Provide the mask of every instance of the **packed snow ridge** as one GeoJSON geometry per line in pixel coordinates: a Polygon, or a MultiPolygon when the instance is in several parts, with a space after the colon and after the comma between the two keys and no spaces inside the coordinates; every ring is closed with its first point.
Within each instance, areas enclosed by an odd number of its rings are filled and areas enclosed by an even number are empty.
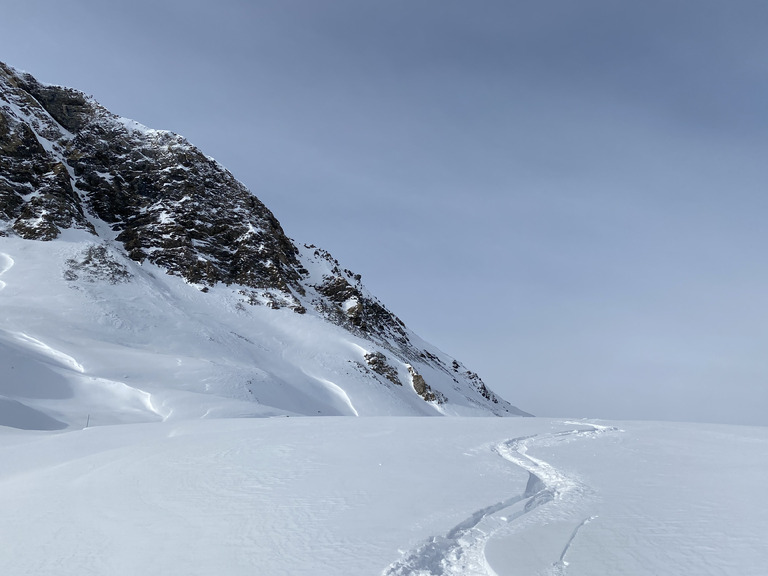
{"type": "Polygon", "coordinates": [[[289,239],[272,213],[230,173],[177,134],[150,129],[115,115],[76,90],[43,84],[0,63],[0,283],[4,320],[0,328],[0,399],[5,407],[0,424],[18,423],[17,413],[35,414],[23,427],[59,428],[192,417],[303,415],[527,415],[492,392],[474,371],[417,337],[363,286],[361,276],[345,269],[325,250],[289,239]]]}

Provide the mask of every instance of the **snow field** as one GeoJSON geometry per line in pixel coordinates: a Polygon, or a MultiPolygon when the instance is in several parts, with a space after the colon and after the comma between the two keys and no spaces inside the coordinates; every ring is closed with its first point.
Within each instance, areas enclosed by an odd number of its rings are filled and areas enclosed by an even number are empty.
{"type": "Polygon", "coordinates": [[[621,422],[614,424],[536,419],[334,418],[282,418],[171,421],[102,427],[66,432],[23,431],[0,427],[0,506],[5,521],[0,526],[0,574],[133,574],[403,574],[533,574],[582,576],[602,574],[761,575],[768,560],[768,522],[763,484],[768,466],[768,429],[686,424],[621,422]]]}
{"type": "Polygon", "coordinates": [[[488,497],[499,497],[526,476],[500,462],[490,450],[475,451],[487,434],[465,430],[467,438],[439,440],[442,419],[418,427],[419,419],[282,418],[278,419],[218,420],[103,427],[54,435],[15,432],[0,436],[0,456],[8,465],[0,478],[0,505],[7,520],[0,536],[7,545],[0,552],[0,569],[3,573],[70,574],[213,574],[328,574],[377,573],[399,555],[398,549],[460,521],[466,507],[480,508],[488,497]],[[461,497],[462,506],[443,506],[455,498],[452,488],[461,491],[470,486],[474,489],[461,497]]]}

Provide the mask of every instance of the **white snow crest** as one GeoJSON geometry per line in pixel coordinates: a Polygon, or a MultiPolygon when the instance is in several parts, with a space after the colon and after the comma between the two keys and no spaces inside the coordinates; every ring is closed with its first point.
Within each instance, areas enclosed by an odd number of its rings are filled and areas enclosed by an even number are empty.
{"type": "MultiPolygon", "coordinates": [[[[14,264],[13,258],[9,255],[0,251],[0,276],[2,276],[12,268],[14,264]]],[[[0,280],[0,290],[4,289],[7,285],[4,281],[0,280]]]]}
{"type": "Polygon", "coordinates": [[[56,349],[37,339],[22,332],[18,332],[13,334],[16,339],[22,343],[27,344],[41,352],[46,356],[80,373],[84,373],[85,369],[75,358],[61,351],[56,349]]]}

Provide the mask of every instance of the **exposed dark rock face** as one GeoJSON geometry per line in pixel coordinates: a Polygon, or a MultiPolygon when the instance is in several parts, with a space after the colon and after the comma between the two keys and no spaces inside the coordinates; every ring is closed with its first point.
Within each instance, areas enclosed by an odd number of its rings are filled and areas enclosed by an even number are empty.
{"type": "Polygon", "coordinates": [[[72,227],[92,228],[84,212],[109,225],[134,261],[148,260],[195,284],[210,285],[220,282],[280,292],[287,296],[303,291],[297,251],[269,210],[227,171],[176,134],[148,129],[116,116],[82,94],[71,89],[42,85],[29,75],[20,76],[7,67],[0,65],[0,80],[3,84],[0,105],[0,144],[2,151],[0,189],[0,211],[11,223],[13,231],[26,238],[48,240],[57,237],[61,229],[72,227]]]}
{"type": "Polygon", "coordinates": [[[433,390],[426,382],[422,375],[416,372],[410,365],[408,368],[410,373],[413,387],[416,393],[428,402],[434,402],[438,404],[442,404],[446,402],[445,396],[438,391],[433,390]]]}
{"type": "Polygon", "coordinates": [[[381,343],[394,342],[401,348],[410,350],[417,355],[422,354],[414,348],[410,342],[405,324],[365,290],[361,282],[361,276],[341,267],[338,262],[326,251],[311,245],[305,245],[303,257],[311,269],[319,263],[325,267],[326,271],[321,278],[309,277],[308,282],[317,296],[312,301],[313,305],[333,321],[346,327],[350,330],[368,337],[379,339],[381,343]]]}
{"type": "MultiPolygon", "coordinates": [[[[0,63],[0,236],[15,235],[26,239],[54,240],[67,228],[83,229],[94,235],[95,248],[66,262],[65,277],[70,280],[130,282],[130,274],[112,258],[106,246],[120,247],[136,262],[150,262],[205,291],[219,283],[233,286],[243,303],[290,309],[303,314],[309,310],[388,351],[404,365],[426,363],[471,394],[470,401],[501,415],[516,409],[490,392],[475,374],[448,367],[436,354],[412,343],[413,333],[362,286],[360,276],[342,268],[329,253],[312,245],[298,245],[286,236],[275,216],[223,167],[176,134],[150,129],[112,114],[88,96],[68,88],[45,85],[0,63]]],[[[401,387],[397,370],[380,351],[364,357],[372,371],[401,387]]],[[[427,401],[442,404],[447,399],[411,367],[414,391],[427,401]]]]}
{"type": "MultiPolygon", "coordinates": [[[[10,223],[11,230],[23,238],[49,240],[58,236],[60,229],[72,227],[91,228],[84,214],[80,199],[73,189],[67,167],[60,158],[48,152],[38,138],[31,125],[20,120],[17,115],[11,113],[14,109],[29,110],[39,105],[19,84],[19,78],[8,73],[8,69],[0,63],[0,82],[6,85],[0,94],[0,217],[10,223]]],[[[47,132],[50,126],[42,126],[47,132]]],[[[0,234],[7,233],[0,229],[0,234]]]]}
{"type": "Polygon", "coordinates": [[[384,377],[391,382],[399,386],[403,386],[399,378],[398,373],[396,368],[389,364],[384,354],[380,352],[374,352],[365,355],[364,357],[369,367],[376,373],[384,377]]]}
{"type": "Polygon", "coordinates": [[[461,374],[482,397],[495,404],[502,404],[506,402],[489,389],[486,386],[478,374],[468,370],[461,370],[460,364],[455,360],[452,361],[452,369],[456,374],[461,374]]]}

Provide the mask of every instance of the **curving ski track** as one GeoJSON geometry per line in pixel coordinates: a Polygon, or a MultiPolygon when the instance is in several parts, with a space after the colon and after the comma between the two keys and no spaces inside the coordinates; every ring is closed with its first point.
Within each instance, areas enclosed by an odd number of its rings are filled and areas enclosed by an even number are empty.
{"type": "MultiPolygon", "coordinates": [[[[548,434],[539,434],[511,439],[495,446],[494,451],[506,460],[528,472],[529,478],[524,492],[479,510],[447,532],[446,536],[435,536],[385,569],[381,576],[495,576],[494,572],[485,559],[484,550],[487,542],[502,527],[552,501],[580,497],[587,489],[579,481],[558,470],[548,463],[527,454],[528,448],[533,445],[547,443],[572,437],[582,437],[617,431],[617,428],[586,423],[588,427],[548,434]],[[502,510],[506,511],[504,518],[494,515],[502,510]]],[[[563,576],[568,564],[565,558],[580,529],[597,517],[591,516],[582,521],[574,530],[563,548],[558,561],[552,565],[553,576],[563,576]]],[[[581,426],[583,423],[564,422],[581,426]]]]}
{"type": "MultiPolygon", "coordinates": [[[[12,268],[15,262],[8,254],[0,252],[0,277],[12,268]]],[[[6,287],[6,283],[0,280],[0,291],[6,287]]]]}
{"type": "Polygon", "coordinates": [[[565,559],[566,555],[575,539],[582,527],[589,523],[597,518],[597,516],[590,516],[582,521],[573,531],[562,552],[557,562],[553,566],[553,576],[564,576],[568,563],[565,559]]]}

